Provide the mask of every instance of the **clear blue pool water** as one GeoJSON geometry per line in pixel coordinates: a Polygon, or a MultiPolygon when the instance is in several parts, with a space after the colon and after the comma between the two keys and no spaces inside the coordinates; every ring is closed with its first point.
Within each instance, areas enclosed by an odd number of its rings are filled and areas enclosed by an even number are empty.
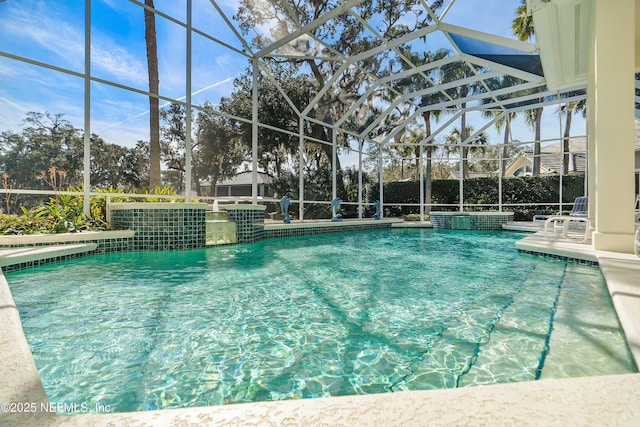
{"type": "Polygon", "coordinates": [[[524,236],[516,233],[394,229],[263,241],[256,244],[188,251],[127,253],[97,256],[6,274],[22,318],[24,330],[51,402],[110,406],[111,410],[126,411],[272,400],[459,387],[546,378],[635,372],[633,365],[599,269],[517,253],[514,242],[524,236]]]}

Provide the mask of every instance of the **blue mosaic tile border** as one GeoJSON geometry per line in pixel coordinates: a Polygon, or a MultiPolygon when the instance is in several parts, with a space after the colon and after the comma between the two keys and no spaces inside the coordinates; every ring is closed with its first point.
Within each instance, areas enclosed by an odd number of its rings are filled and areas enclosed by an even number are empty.
{"type": "Polygon", "coordinates": [[[237,244],[254,243],[263,239],[264,237],[264,209],[250,209],[246,208],[240,209],[236,209],[226,208],[229,220],[236,222],[237,226],[237,244]]]}
{"type": "Polygon", "coordinates": [[[434,229],[450,229],[451,227],[451,216],[449,215],[436,215],[432,212],[430,215],[429,219],[434,229]]]}
{"type": "Polygon", "coordinates": [[[12,244],[0,244],[0,248],[36,247],[57,245],[74,244],[95,243],[98,247],[90,254],[105,254],[109,253],[130,251],[133,247],[134,237],[124,237],[122,238],[109,238],[101,239],[79,240],[58,241],[12,244]]]}
{"type": "Polygon", "coordinates": [[[503,225],[513,220],[513,212],[508,214],[498,215],[493,214],[491,215],[471,215],[471,230],[501,230],[503,225]]]}
{"type": "Polygon", "coordinates": [[[365,231],[377,229],[386,229],[391,228],[392,224],[390,223],[381,223],[377,224],[353,224],[337,226],[333,227],[329,226],[307,227],[295,227],[288,228],[266,229],[264,231],[263,238],[267,239],[276,238],[282,238],[326,234],[332,234],[346,232],[350,232],[365,231]]]}
{"type": "Polygon", "coordinates": [[[35,267],[42,265],[61,262],[69,260],[83,257],[87,255],[91,255],[96,253],[95,251],[80,253],[53,257],[10,265],[2,266],[2,272],[5,273],[22,270],[35,267]]]}
{"type": "Polygon", "coordinates": [[[113,210],[111,214],[112,225],[114,229],[129,229],[135,231],[132,250],[136,251],[143,250],[180,250],[201,248],[205,247],[206,236],[205,221],[205,209],[142,209],[133,208],[113,210]]]}
{"type": "Polygon", "coordinates": [[[459,229],[482,230],[501,230],[503,225],[513,220],[513,213],[492,213],[485,215],[478,213],[470,214],[472,213],[436,212],[431,212],[430,219],[434,229],[459,229]],[[469,218],[469,228],[466,228],[466,221],[460,221],[469,218]]]}
{"type": "Polygon", "coordinates": [[[552,259],[559,260],[572,263],[576,263],[582,265],[598,267],[599,263],[596,261],[586,260],[570,257],[533,251],[522,249],[518,249],[519,254],[520,253],[552,259]]]}

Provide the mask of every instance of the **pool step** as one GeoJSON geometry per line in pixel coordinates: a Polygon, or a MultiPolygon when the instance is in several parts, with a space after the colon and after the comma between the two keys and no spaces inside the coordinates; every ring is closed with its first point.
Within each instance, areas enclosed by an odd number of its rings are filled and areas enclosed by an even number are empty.
{"type": "Polygon", "coordinates": [[[559,284],[563,281],[564,269],[560,268],[542,272],[540,268],[536,268],[529,275],[520,292],[515,295],[513,303],[506,308],[489,337],[489,341],[481,344],[476,362],[471,367],[468,372],[460,377],[458,385],[463,386],[534,380],[543,355],[559,284]]]}
{"type": "Polygon", "coordinates": [[[24,247],[19,247],[0,250],[0,267],[11,267],[26,264],[39,264],[57,261],[71,256],[94,251],[97,247],[97,243],[78,243],[76,244],[52,245],[46,246],[24,247]]]}
{"type": "Polygon", "coordinates": [[[607,287],[593,282],[591,277],[587,278],[587,275],[602,275],[598,269],[590,269],[574,264],[568,264],[567,270],[571,270],[573,279],[565,281],[554,320],[554,327],[549,344],[549,349],[541,378],[571,377],[626,373],[633,369],[629,358],[617,357],[613,349],[625,347],[625,338],[618,321],[611,307],[593,304],[576,305],[573,301],[581,296],[584,301],[591,299],[608,299],[607,287]],[[598,361],[597,363],[584,363],[585,360],[598,361]],[[565,363],[571,358],[575,363],[565,363]]]}

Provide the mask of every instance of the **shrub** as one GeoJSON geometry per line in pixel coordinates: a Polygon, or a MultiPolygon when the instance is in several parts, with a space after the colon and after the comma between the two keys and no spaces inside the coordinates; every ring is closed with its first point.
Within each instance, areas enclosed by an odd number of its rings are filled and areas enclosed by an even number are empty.
{"type": "Polygon", "coordinates": [[[30,215],[0,214],[0,233],[6,235],[18,235],[40,233],[45,232],[47,228],[44,220],[35,219],[30,215]]]}
{"type": "MultiPolygon", "coordinates": [[[[503,178],[502,184],[503,198],[503,203],[513,205],[523,204],[520,206],[511,206],[506,209],[514,212],[514,220],[531,220],[535,214],[549,214],[557,212],[557,207],[547,205],[559,202],[559,176],[545,176],[543,177],[527,177],[503,178]]],[[[385,215],[398,216],[419,213],[419,206],[400,206],[404,204],[418,204],[420,196],[420,181],[408,181],[406,182],[391,182],[384,185],[384,193],[385,215]]],[[[499,199],[498,177],[465,179],[463,188],[465,204],[491,204],[498,205],[499,199]]],[[[432,180],[432,203],[442,205],[457,205],[459,201],[459,180],[432,180]]],[[[572,203],[575,198],[584,194],[584,176],[580,175],[563,176],[563,203],[572,203]]],[[[479,206],[468,206],[464,208],[471,211],[488,210],[495,210],[497,207],[479,206]]],[[[438,206],[436,210],[458,210],[457,206],[438,206]]],[[[374,200],[379,198],[378,187],[374,185],[373,192],[374,200]]]]}
{"type": "MultiPolygon", "coordinates": [[[[53,198],[43,205],[30,209],[22,208],[22,215],[8,215],[0,214],[0,234],[10,235],[44,233],[44,234],[69,233],[93,230],[97,231],[106,229],[106,196],[91,196],[90,201],[90,209],[91,217],[85,217],[83,207],[83,197],[81,196],[63,194],[53,198]]],[[[167,199],[160,197],[142,199],[126,196],[113,196],[111,202],[125,202],[144,201],[153,202],[167,199]]],[[[176,195],[176,191],[169,187],[158,188],[154,193],[159,196],[176,195]]],[[[125,190],[109,187],[110,188],[94,191],[104,193],[123,193],[125,190]]],[[[83,191],[82,187],[72,190],[79,192],[83,191]]]]}

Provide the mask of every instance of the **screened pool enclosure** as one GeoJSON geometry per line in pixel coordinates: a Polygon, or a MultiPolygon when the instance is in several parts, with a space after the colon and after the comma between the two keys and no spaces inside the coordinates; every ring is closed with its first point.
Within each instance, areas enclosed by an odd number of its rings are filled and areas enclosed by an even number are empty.
{"type": "MultiPolygon", "coordinates": [[[[0,90],[0,128],[6,135],[15,134],[27,114],[31,128],[38,119],[57,117],[80,131],[83,144],[78,185],[82,184],[87,214],[90,193],[108,181],[99,181],[97,142],[140,149],[151,161],[143,166],[153,186],[172,185],[188,200],[227,201],[204,190],[242,170],[252,172],[252,192],[244,201],[255,204],[273,202],[290,195],[298,220],[304,220],[312,206],[328,206],[337,197],[355,218],[371,217],[375,200],[388,207],[385,183],[414,181],[412,201],[403,203],[424,218],[431,210],[511,210],[528,202],[513,203],[506,180],[526,176],[556,176],[554,196],[530,205],[555,210],[571,210],[562,189],[567,176],[580,175],[583,192],[592,196],[596,231],[625,237],[610,248],[630,245],[633,217],[619,217],[603,207],[623,204],[635,194],[633,117],[635,52],[622,41],[635,37],[636,22],[619,23],[624,6],[606,8],[605,1],[549,0],[471,2],[463,0],[348,1],[298,2],[275,0],[244,0],[228,2],[202,0],[168,1],[21,1],[0,1],[0,70],[12,84],[0,90]],[[496,196],[481,201],[464,191],[472,179],[484,178],[496,196]],[[457,179],[454,197],[444,201],[433,196],[435,180],[457,179]],[[268,173],[276,183],[267,195],[258,188],[258,173],[268,173]],[[613,40],[594,36],[597,28],[617,28],[613,40]],[[611,47],[616,54],[596,55],[598,43],[611,47]]],[[[39,189],[16,185],[15,192],[39,189]]]]}

